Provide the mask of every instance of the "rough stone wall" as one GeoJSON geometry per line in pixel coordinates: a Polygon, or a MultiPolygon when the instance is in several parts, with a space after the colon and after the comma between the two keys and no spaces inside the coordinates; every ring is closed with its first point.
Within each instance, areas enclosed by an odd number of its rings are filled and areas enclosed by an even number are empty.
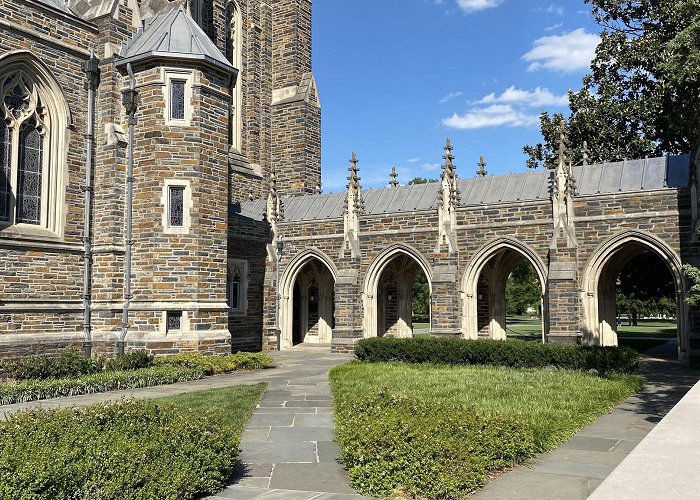
{"type": "Polygon", "coordinates": [[[80,65],[89,58],[89,51],[94,48],[96,28],[73,17],[39,3],[20,0],[0,0],[0,56],[19,50],[24,50],[47,67],[62,89],[71,112],[72,126],[68,133],[68,152],[66,169],[68,181],[65,196],[66,219],[63,238],[45,237],[27,239],[8,230],[0,231],[0,357],[15,357],[36,352],[51,352],[64,346],[82,343],[82,246],[83,194],[80,188],[84,178],[86,118],[84,111],[87,107],[87,92],[84,87],[86,79],[80,65]],[[55,342],[46,342],[47,335],[54,335],[55,342]]]}

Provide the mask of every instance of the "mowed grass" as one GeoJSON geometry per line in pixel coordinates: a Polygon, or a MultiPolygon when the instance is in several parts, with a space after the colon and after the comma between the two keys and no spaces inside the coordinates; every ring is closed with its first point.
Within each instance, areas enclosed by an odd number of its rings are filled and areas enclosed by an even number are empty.
{"type": "Polygon", "coordinates": [[[566,440],[577,431],[611,409],[627,397],[642,389],[642,378],[635,376],[618,376],[611,378],[601,378],[583,373],[561,370],[533,369],[514,369],[478,366],[440,366],[352,362],[330,370],[330,380],[334,398],[347,400],[378,393],[383,387],[393,394],[457,404],[467,409],[475,407],[487,414],[515,415],[524,419],[533,431],[538,451],[550,450],[566,440]]]}
{"type": "MultiPolygon", "coordinates": [[[[645,319],[639,320],[637,326],[633,326],[627,325],[627,319],[623,318],[621,323],[618,327],[618,337],[623,338],[636,337],[675,338],[677,335],[677,329],[676,320],[672,319],[668,320],[658,319],[645,319]]],[[[520,338],[525,340],[532,339],[541,339],[542,329],[540,318],[530,318],[526,316],[513,316],[506,319],[507,333],[510,338],[520,338]]]]}
{"type": "Polygon", "coordinates": [[[168,397],[155,399],[156,403],[171,403],[177,411],[183,414],[191,414],[206,415],[207,418],[212,419],[221,427],[227,427],[233,430],[240,436],[244,429],[246,424],[266,390],[267,384],[261,383],[254,385],[243,385],[182,394],[168,397]]]}
{"type": "Polygon", "coordinates": [[[675,338],[677,335],[677,324],[675,319],[666,320],[660,319],[639,320],[637,326],[631,326],[627,325],[627,321],[624,317],[621,324],[618,328],[618,337],[644,337],[675,338]]]}

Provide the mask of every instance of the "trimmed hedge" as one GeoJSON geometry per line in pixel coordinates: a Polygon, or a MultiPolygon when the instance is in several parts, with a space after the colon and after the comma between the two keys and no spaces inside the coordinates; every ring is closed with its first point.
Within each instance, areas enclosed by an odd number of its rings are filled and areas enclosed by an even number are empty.
{"type": "Polygon", "coordinates": [[[395,362],[463,365],[490,365],[517,368],[540,368],[553,367],[565,369],[585,371],[594,370],[601,374],[614,373],[635,373],[639,364],[639,354],[632,349],[624,347],[595,347],[575,345],[547,344],[517,340],[498,341],[490,340],[468,340],[453,338],[441,338],[419,337],[404,339],[385,337],[381,338],[362,339],[356,346],[355,353],[357,359],[370,362],[395,362]]]}
{"type": "Polygon", "coordinates": [[[71,378],[106,371],[118,371],[133,370],[151,367],[153,356],[142,350],[132,351],[110,360],[102,357],[89,358],[84,356],[80,351],[70,349],[61,352],[54,356],[33,356],[22,359],[5,361],[0,362],[0,375],[14,380],[45,380],[55,378],[71,378]]]}
{"type": "Polygon", "coordinates": [[[0,384],[0,405],[19,403],[65,396],[72,396],[85,394],[105,392],[113,390],[128,389],[170,384],[178,382],[202,379],[205,375],[203,370],[170,366],[156,366],[154,367],[128,371],[107,371],[74,378],[66,378],[42,380],[31,380],[19,381],[14,383],[0,384]]]}
{"type": "Polygon", "coordinates": [[[224,487],[234,470],[239,449],[238,435],[232,428],[219,425],[215,419],[199,412],[179,413],[171,406],[142,401],[122,401],[78,409],[74,408],[57,410],[34,409],[12,415],[7,422],[0,423],[0,498],[25,498],[61,500],[76,499],[122,499],[126,498],[191,499],[215,493],[224,487]]]}
{"type": "Polygon", "coordinates": [[[176,355],[164,357],[157,357],[152,361],[156,365],[169,365],[200,370],[206,375],[225,373],[241,370],[249,370],[267,368],[272,366],[274,361],[270,356],[260,353],[240,353],[228,355],[211,355],[207,356],[200,353],[184,353],[176,355]]]}
{"type": "Polygon", "coordinates": [[[442,499],[460,499],[483,484],[488,472],[514,466],[534,455],[536,448],[533,434],[524,421],[517,417],[482,415],[476,407],[468,410],[455,405],[390,395],[385,388],[378,395],[352,400],[336,400],[334,404],[336,418],[335,437],[342,450],[340,459],[348,470],[352,486],[363,494],[386,498],[398,491],[411,498],[442,499]]]}

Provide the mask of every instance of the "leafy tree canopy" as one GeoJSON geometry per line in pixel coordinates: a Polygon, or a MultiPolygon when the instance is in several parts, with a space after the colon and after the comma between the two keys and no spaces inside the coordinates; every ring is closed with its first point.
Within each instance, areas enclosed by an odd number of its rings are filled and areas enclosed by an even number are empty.
{"type": "Polygon", "coordinates": [[[437,182],[439,181],[436,179],[424,178],[420,177],[416,177],[407,183],[409,185],[424,184],[428,183],[437,182]]]}
{"type": "MultiPolygon", "coordinates": [[[[581,164],[584,155],[583,144],[587,140],[589,160],[593,162],[613,161],[674,153],[697,152],[700,145],[700,128],[698,124],[700,113],[700,0],[585,0],[592,5],[593,16],[603,30],[589,74],[584,77],[582,90],[569,92],[570,110],[567,131],[573,164],[581,164]]],[[[543,142],[523,149],[528,156],[528,167],[556,167],[559,124],[564,115],[543,113],[540,118],[543,142]]]]}

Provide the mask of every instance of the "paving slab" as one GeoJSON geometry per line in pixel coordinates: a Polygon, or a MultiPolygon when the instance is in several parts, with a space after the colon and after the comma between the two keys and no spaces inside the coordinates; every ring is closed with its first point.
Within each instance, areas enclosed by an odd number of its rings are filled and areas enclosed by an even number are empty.
{"type": "Polygon", "coordinates": [[[283,488],[291,490],[310,490],[323,492],[351,494],[356,493],[347,482],[347,477],[342,469],[335,464],[331,463],[297,464],[293,463],[288,463],[284,464],[279,464],[274,467],[270,483],[270,488],[283,488]]]}
{"type": "Polygon", "coordinates": [[[331,428],[327,427],[272,427],[267,441],[276,443],[299,442],[303,443],[306,442],[329,441],[333,440],[333,433],[331,428]]]}
{"type": "MultiPolygon", "coordinates": [[[[700,371],[692,370],[675,361],[644,356],[639,372],[648,380],[644,392],[629,398],[572,437],[569,441],[550,453],[539,456],[528,466],[519,467],[496,478],[469,498],[476,500],[524,500],[528,499],[547,500],[584,500],[604,482],[605,478],[613,476],[629,454],[653,432],[659,422],[700,378],[700,371]]],[[[648,467],[655,470],[659,457],[648,456],[648,467]]],[[[627,498],[614,495],[597,497],[601,499],[622,500],[627,498]]],[[[629,500],[640,498],[683,498],[668,495],[653,497],[629,497],[629,500]]],[[[656,474],[650,470],[644,476],[653,482],[656,474]]],[[[675,479],[685,483],[683,477],[676,475],[675,479]]],[[[630,476],[629,484],[637,481],[630,476]]],[[[695,484],[700,484],[699,476],[695,484]]],[[[700,456],[700,444],[697,451],[700,456]]]]}

